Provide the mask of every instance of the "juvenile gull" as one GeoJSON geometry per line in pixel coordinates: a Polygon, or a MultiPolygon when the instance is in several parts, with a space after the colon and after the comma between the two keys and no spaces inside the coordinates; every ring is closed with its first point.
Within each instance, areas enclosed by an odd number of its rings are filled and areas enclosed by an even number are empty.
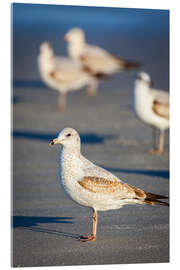
{"type": "Polygon", "coordinates": [[[153,129],[153,148],[148,153],[155,154],[162,154],[164,149],[164,142],[165,130],[169,128],[169,94],[164,91],[154,89],[150,87],[152,83],[150,76],[144,72],[140,72],[137,77],[135,82],[134,93],[134,104],[135,110],[138,116],[141,120],[147,124],[151,125],[153,129]],[[156,149],[156,129],[160,130],[159,146],[156,149]]]}
{"type": "Polygon", "coordinates": [[[50,143],[50,145],[61,144],[59,164],[59,176],[61,185],[66,194],[75,202],[86,207],[92,208],[93,212],[93,219],[92,234],[88,236],[80,236],[80,241],[95,241],[96,239],[97,224],[98,220],[97,211],[103,211],[122,208],[121,207],[128,204],[141,204],[154,205],[159,204],[168,206],[168,203],[158,200],[161,199],[167,199],[167,197],[146,192],[138,188],[132,186],[124,182],[108,171],[94,164],[82,156],[80,149],[81,145],[79,134],[73,128],[64,128],[59,134],[57,138],[53,139],[50,143]]]}
{"type": "Polygon", "coordinates": [[[139,63],[135,62],[127,61],[111,54],[102,48],[97,46],[87,44],[85,39],[85,35],[82,29],[78,28],[73,28],[65,35],[64,40],[68,42],[68,53],[71,58],[75,61],[79,63],[81,63],[85,70],[89,71],[91,74],[95,75],[109,75],[118,72],[135,68],[139,67],[139,63]]]}
{"type": "Polygon", "coordinates": [[[85,86],[89,86],[94,92],[98,84],[98,80],[83,70],[75,63],[70,59],[64,57],[60,57],[54,56],[53,50],[48,42],[44,42],[40,47],[40,53],[38,57],[38,62],[40,74],[43,81],[50,87],[60,92],[58,103],[58,110],[63,111],[66,106],[66,96],[67,92],[72,91],[78,90],[85,86]]]}

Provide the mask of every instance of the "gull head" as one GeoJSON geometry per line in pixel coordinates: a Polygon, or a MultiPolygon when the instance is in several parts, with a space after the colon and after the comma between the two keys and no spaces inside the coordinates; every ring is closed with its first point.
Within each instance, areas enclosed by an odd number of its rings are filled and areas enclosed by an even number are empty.
{"type": "Polygon", "coordinates": [[[52,51],[52,50],[51,46],[49,42],[46,41],[44,42],[40,45],[40,50],[41,52],[48,51],[52,51]]]}
{"type": "Polygon", "coordinates": [[[152,82],[150,75],[145,72],[140,72],[137,77],[136,79],[139,81],[144,83],[148,85],[148,86],[152,86],[153,83],[152,82]]]}
{"type": "Polygon", "coordinates": [[[68,31],[64,37],[64,39],[66,42],[73,43],[81,43],[85,41],[85,35],[82,29],[78,28],[72,28],[72,29],[68,31]]]}
{"type": "Polygon", "coordinates": [[[43,42],[40,47],[40,51],[39,60],[40,69],[42,70],[44,74],[48,74],[54,70],[54,66],[55,66],[53,50],[48,42],[43,42]]]}
{"type": "Polygon", "coordinates": [[[73,147],[71,148],[78,147],[79,149],[80,145],[80,137],[78,133],[75,129],[71,128],[64,128],[64,129],[60,131],[58,137],[52,140],[49,144],[50,145],[60,144],[66,147],[73,147]]]}
{"type": "Polygon", "coordinates": [[[49,42],[43,42],[40,46],[40,53],[44,55],[51,56],[53,56],[53,50],[49,42]]]}

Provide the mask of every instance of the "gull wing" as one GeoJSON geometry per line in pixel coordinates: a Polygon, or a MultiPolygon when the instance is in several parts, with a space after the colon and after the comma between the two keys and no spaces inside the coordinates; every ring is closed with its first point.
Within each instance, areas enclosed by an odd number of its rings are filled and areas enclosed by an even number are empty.
{"type": "Polygon", "coordinates": [[[104,57],[112,55],[104,49],[98,46],[87,44],[86,45],[85,50],[85,54],[89,53],[89,54],[99,57],[104,57]]]}
{"type": "Polygon", "coordinates": [[[118,196],[119,199],[144,199],[146,196],[144,191],[140,189],[133,187],[125,183],[119,181],[115,181],[110,179],[95,177],[90,176],[86,176],[80,181],[77,182],[82,186],[82,187],[90,192],[95,193],[100,193],[109,195],[118,196]]]}
{"type": "Polygon", "coordinates": [[[70,59],[66,57],[59,56],[55,56],[57,57],[54,57],[55,63],[55,69],[60,70],[74,71],[72,70],[77,69],[80,67],[77,64],[70,59]]]}
{"type": "Polygon", "coordinates": [[[115,72],[117,72],[121,70],[126,70],[139,67],[139,63],[131,61],[127,61],[109,53],[103,49],[95,46],[86,45],[86,48],[84,52],[80,57],[84,68],[93,74],[98,74],[96,73],[103,74],[111,74],[115,72]]]}
{"type": "Polygon", "coordinates": [[[116,59],[108,55],[97,55],[89,53],[88,53],[86,54],[85,54],[80,57],[81,59],[82,64],[85,70],[86,70],[92,74],[94,75],[98,73],[105,74],[111,74],[113,71],[118,70],[119,66],[119,64],[116,60],[116,59]]]}
{"type": "Polygon", "coordinates": [[[63,70],[63,68],[59,68],[58,70],[55,70],[50,73],[50,76],[56,80],[62,82],[68,82],[66,83],[72,82],[81,78],[83,77],[81,76],[85,76],[85,73],[82,71],[78,69],[69,70],[67,69],[63,70]]]}
{"type": "Polygon", "coordinates": [[[165,104],[169,104],[169,94],[168,92],[154,89],[151,89],[151,92],[155,100],[156,100],[161,103],[165,104]]]}
{"type": "Polygon", "coordinates": [[[169,206],[169,203],[162,201],[158,200],[161,199],[170,199],[166,196],[146,192],[140,189],[127,184],[119,181],[113,181],[110,179],[101,178],[88,176],[86,176],[80,181],[78,181],[82,188],[88,190],[88,191],[93,193],[105,195],[109,195],[120,200],[133,200],[137,203],[150,205],[154,205],[158,204],[162,205],[169,206]]]}
{"type": "Polygon", "coordinates": [[[169,104],[165,104],[161,103],[157,100],[154,100],[153,105],[153,109],[154,113],[161,117],[166,118],[164,119],[169,119],[169,104]]]}

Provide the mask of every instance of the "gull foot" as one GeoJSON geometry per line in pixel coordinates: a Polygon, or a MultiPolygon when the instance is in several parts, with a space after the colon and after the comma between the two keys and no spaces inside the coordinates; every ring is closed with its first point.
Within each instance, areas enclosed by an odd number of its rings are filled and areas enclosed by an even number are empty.
{"type": "Polygon", "coordinates": [[[79,242],[85,242],[96,241],[96,236],[92,235],[87,236],[83,236],[81,235],[79,240],[81,241],[79,242]]]}
{"type": "Polygon", "coordinates": [[[154,155],[162,155],[163,153],[163,151],[158,149],[150,149],[148,152],[149,154],[154,155]]]}

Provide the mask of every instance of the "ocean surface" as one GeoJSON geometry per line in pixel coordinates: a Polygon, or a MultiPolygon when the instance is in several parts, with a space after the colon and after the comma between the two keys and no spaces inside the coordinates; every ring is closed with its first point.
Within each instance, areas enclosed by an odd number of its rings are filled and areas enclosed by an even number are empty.
{"type": "Polygon", "coordinates": [[[169,10],[134,9],[124,8],[89,7],[65,6],[56,5],[24,4],[12,4],[13,20],[13,26],[15,31],[21,31],[19,30],[38,32],[44,32],[48,31],[53,32],[67,30],[73,26],[82,27],[85,31],[87,30],[95,32],[104,31],[104,35],[108,31],[115,33],[125,33],[132,32],[136,35],[139,32],[147,33],[152,32],[158,35],[168,35],[169,21],[169,10]]]}
{"type": "Polygon", "coordinates": [[[153,76],[155,80],[158,73],[161,73],[163,84],[158,86],[166,88],[169,83],[169,10],[158,10],[119,8],[89,7],[30,4],[12,4],[12,30],[13,78],[17,80],[22,79],[38,80],[40,79],[37,67],[37,58],[40,44],[45,41],[49,41],[53,47],[55,54],[62,55],[67,55],[66,44],[63,39],[65,33],[73,27],[81,27],[85,32],[87,42],[93,44],[100,46],[112,53],[126,59],[135,60],[142,62],[143,68],[153,76]],[[157,70],[159,59],[164,62],[161,68],[157,70]],[[149,67],[153,62],[156,68],[149,67]]]}

